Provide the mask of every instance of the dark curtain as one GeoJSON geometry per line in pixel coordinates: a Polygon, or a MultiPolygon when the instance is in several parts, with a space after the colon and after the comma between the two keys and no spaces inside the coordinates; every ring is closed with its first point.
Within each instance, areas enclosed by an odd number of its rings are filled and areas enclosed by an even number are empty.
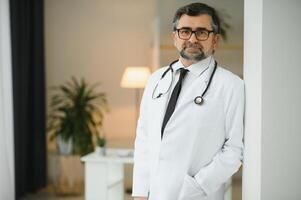
{"type": "Polygon", "coordinates": [[[46,185],[46,146],[45,123],[45,92],[44,57],[44,44],[43,21],[43,0],[10,0],[11,33],[12,47],[12,62],[13,84],[14,122],[15,177],[16,197],[18,199],[27,193],[36,191],[46,185]]]}

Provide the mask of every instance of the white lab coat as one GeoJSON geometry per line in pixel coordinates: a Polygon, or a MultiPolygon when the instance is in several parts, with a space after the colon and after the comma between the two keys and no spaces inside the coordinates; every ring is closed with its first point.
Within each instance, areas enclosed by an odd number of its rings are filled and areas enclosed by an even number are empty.
{"type": "MultiPolygon", "coordinates": [[[[214,67],[214,62],[211,62],[209,68],[202,73],[191,85],[182,90],[174,112],[167,124],[165,128],[163,139],[161,141],[161,128],[163,119],[168,101],[169,95],[164,95],[156,100],[151,97],[156,84],[167,67],[162,68],[153,73],[149,80],[143,95],[137,129],[135,144],[134,163],[133,186],[133,191],[132,196],[149,196],[149,200],[222,200],[224,196],[225,183],[239,168],[241,164],[243,156],[243,126],[244,104],[244,86],[243,82],[239,77],[220,67],[218,67],[214,76],[211,84],[204,98],[204,102],[201,106],[194,103],[194,98],[201,95],[205,88],[211,73],[214,67]]],[[[170,83],[170,78],[169,81],[161,81],[158,90],[163,87],[168,87],[170,83]]]]}

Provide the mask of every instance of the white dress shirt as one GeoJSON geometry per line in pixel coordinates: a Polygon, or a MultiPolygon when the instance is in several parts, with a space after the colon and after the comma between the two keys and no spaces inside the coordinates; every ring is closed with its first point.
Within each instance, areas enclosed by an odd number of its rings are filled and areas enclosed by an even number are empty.
{"type": "Polygon", "coordinates": [[[149,200],[222,200],[224,195],[224,184],[240,167],[243,156],[243,127],[244,105],[244,83],[239,77],[220,67],[216,70],[210,86],[204,97],[203,105],[194,104],[194,98],[201,95],[205,89],[214,67],[214,58],[211,56],[186,68],[189,70],[184,80],[175,110],[165,128],[163,137],[161,141],[161,126],[170,95],[178,79],[179,73],[178,69],[184,66],[179,61],[172,66],[174,74],[169,73],[160,81],[162,74],[169,67],[164,67],[153,73],[148,82],[142,98],[135,143],[133,186],[133,196],[149,196],[149,200]],[[166,91],[166,87],[170,90],[159,98],[151,98],[162,91],[166,91]],[[158,86],[154,93],[154,89],[159,81],[158,86]],[[174,79],[171,85],[171,75],[174,79]]]}

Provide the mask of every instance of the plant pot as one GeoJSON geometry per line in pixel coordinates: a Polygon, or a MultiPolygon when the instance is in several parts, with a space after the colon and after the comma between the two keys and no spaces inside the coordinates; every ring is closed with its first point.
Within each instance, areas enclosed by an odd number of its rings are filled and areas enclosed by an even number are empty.
{"type": "Polygon", "coordinates": [[[107,155],[106,154],[106,148],[105,147],[101,147],[97,146],[95,149],[95,151],[98,155],[103,156],[107,155]]]}
{"type": "Polygon", "coordinates": [[[73,146],[72,138],[69,138],[67,141],[63,140],[62,136],[58,135],[57,138],[57,143],[60,156],[61,155],[70,155],[72,154],[73,146]]]}
{"type": "MultiPolygon", "coordinates": [[[[51,186],[53,186],[54,191],[57,196],[68,196],[68,195],[72,196],[83,195],[84,191],[84,164],[80,160],[80,155],[59,155],[55,153],[50,153],[48,157],[49,175],[48,179],[51,186]]],[[[64,198],[57,198],[60,199],[66,199],[64,198]]],[[[69,198],[72,199],[74,198],[69,198]]]]}

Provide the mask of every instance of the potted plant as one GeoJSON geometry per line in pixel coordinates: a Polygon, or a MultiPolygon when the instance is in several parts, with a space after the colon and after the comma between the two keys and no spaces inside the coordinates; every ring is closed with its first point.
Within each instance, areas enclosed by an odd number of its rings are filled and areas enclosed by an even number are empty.
{"type": "Polygon", "coordinates": [[[106,154],[105,147],[106,143],[106,139],[103,137],[97,137],[96,142],[96,153],[100,155],[104,155],[106,154]]]}
{"type": "Polygon", "coordinates": [[[98,137],[100,128],[103,124],[104,113],[108,110],[106,94],[102,92],[96,92],[96,88],[99,84],[93,85],[89,85],[84,79],[78,80],[72,76],[71,80],[64,84],[53,88],[55,92],[51,98],[50,103],[50,113],[48,117],[48,125],[47,130],[51,135],[51,139],[57,138],[58,147],[61,154],[71,154],[84,155],[93,151],[93,137],[98,137]]]}

